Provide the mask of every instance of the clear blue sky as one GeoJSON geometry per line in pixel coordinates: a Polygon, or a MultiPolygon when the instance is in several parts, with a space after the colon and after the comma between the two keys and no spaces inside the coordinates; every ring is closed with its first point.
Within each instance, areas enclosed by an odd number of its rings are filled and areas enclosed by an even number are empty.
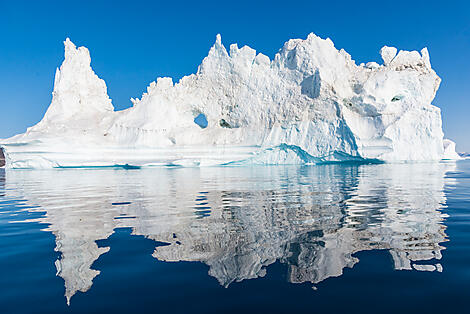
{"type": "Polygon", "coordinates": [[[380,61],[379,49],[385,44],[408,50],[418,50],[425,46],[429,48],[432,66],[443,80],[434,104],[442,109],[445,136],[457,141],[458,151],[470,151],[470,1],[304,1],[187,1],[12,1],[0,0],[0,139],[22,132],[41,119],[50,102],[55,70],[63,60],[63,40],[69,36],[76,45],[89,47],[92,58],[92,65],[96,73],[105,80],[115,108],[122,109],[130,106],[130,97],[140,97],[148,84],[160,76],[170,76],[176,79],[195,72],[214,41],[217,33],[221,33],[223,43],[227,46],[232,43],[245,44],[271,57],[291,38],[305,38],[310,31],[333,40],[337,48],[345,48],[357,62],[380,61]]]}

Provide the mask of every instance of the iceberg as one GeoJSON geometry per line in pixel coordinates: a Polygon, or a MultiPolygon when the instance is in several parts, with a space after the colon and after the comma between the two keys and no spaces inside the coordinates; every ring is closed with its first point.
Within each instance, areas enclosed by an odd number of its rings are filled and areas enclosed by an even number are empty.
{"type": "Polygon", "coordinates": [[[456,143],[448,139],[444,139],[443,143],[444,145],[444,154],[443,159],[457,160],[462,159],[463,159],[456,151],[456,143]]]}
{"type": "Polygon", "coordinates": [[[240,164],[311,164],[349,161],[372,162],[422,161],[456,158],[455,147],[444,142],[440,109],[431,104],[441,81],[431,66],[428,50],[414,51],[398,51],[393,47],[383,47],[380,51],[383,61],[381,65],[374,62],[357,65],[346,51],[337,49],[329,38],[323,39],[312,33],[305,39],[290,39],[272,59],[246,46],[240,48],[234,43],[226,50],[219,35],[196,73],[184,77],[175,84],[169,77],[159,78],[150,84],[140,99],[131,99],[133,106],[125,110],[115,111],[104,81],[94,73],[88,48],[77,47],[67,38],[65,42],[65,60],[56,72],[51,104],[42,120],[22,134],[0,141],[8,168],[101,167],[198,166],[240,164]]]}

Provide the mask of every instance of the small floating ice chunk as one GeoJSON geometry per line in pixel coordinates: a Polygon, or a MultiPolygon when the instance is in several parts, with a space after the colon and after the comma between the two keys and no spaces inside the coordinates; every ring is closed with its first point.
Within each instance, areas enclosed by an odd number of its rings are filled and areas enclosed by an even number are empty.
{"type": "Polygon", "coordinates": [[[413,264],[413,266],[416,270],[421,271],[426,271],[431,272],[436,271],[436,266],[432,265],[425,265],[417,264],[413,264]]]}

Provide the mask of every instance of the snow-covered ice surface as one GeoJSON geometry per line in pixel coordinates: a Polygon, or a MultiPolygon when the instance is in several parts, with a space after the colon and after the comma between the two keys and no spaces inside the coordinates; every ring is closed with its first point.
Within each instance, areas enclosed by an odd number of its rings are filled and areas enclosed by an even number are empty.
{"type": "Polygon", "coordinates": [[[108,95],[106,84],[92,71],[89,51],[84,47],[77,48],[68,38],[65,42],[65,60],[56,73],[52,102],[42,120],[22,134],[0,141],[5,153],[7,168],[35,168],[101,166],[155,166],[164,165],[197,166],[231,164],[295,164],[346,161],[420,161],[458,158],[454,143],[444,142],[440,109],[431,104],[441,81],[431,67],[428,51],[398,51],[392,47],[383,47],[380,52],[383,60],[382,66],[374,62],[357,65],[347,52],[336,49],[330,39],[322,39],[312,33],[305,40],[293,39],[285,43],[273,60],[247,46],[240,48],[235,44],[231,45],[229,51],[223,46],[220,35],[195,74],[184,77],[176,84],[169,78],[160,78],[150,84],[141,99],[132,99],[133,106],[126,110],[116,112],[108,95]]]}

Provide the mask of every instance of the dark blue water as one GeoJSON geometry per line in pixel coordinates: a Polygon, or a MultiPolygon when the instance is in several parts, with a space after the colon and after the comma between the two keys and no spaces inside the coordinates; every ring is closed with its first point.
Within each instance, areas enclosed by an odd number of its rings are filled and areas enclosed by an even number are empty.
{"type": "Polygon", "coordinates": [[[149,169],[72,169],[41,171],[0,170],[0,313],[7,313],[263,313],[337,313],[465,313],[470,294],[470,161],[453,163],[352,165],[328,165],[304,167],[236,167],[149,169]]]}

